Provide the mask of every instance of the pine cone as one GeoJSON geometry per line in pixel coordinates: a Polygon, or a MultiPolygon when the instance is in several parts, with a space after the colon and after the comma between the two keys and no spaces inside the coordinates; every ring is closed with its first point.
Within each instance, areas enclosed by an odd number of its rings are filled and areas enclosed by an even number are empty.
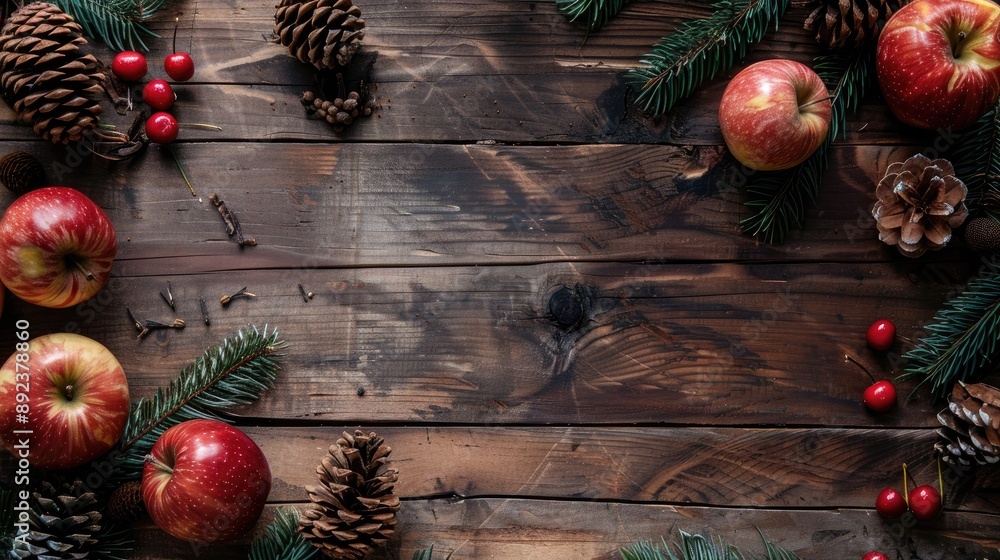
{"type": "Polygon", "coordinates": [[[815,35],[816,39],[822,46],[833,49],[858,47],[867,42],[875,42],[883,26],[892,14],[911,0],[819,0],[819,4],[809,15],[805,21],[804,28],[815,35]]]}
{"type": "Polygon", "coordinates": [[[305,487],[314,505],[299,520],[298,529],[303,537],[332,559],[339,560],[360,560],[377,547],[385,544],[393,534],[401,500],[392,492],[398,477],[397,470],[387,468],[388,457],[392,450],[373,431],[367,435],[357,430],[353,436],[346,433],[330,449],[317,470],[322,485],[305,487]]]}
{"type": "Polygon", "coordinates": [[[950,394],[948,408],[940,412],[937,417],[943,427],[938,430],[940,441],[934,446],[944,461],[956,463],[967,467],[974,462],[980,465],[993,464],[1000,461],[1000,389],[980,383],[967,385],[958,381],[950,394]]]}
{"type": "Polygon", "coordinates": [[[40,161],[30,153],[23,151],[13,151],[0,158],[0,180],[7,189],[19,195],[44,186],[45,178],[45,170],[40,161]]]}
{"type": "Polygon", "coordinates": [[[29,515],[30,530],[24,542],[15,541],[11,554],[11,558],[24,559],[54,560],[58,559],[75,560],[86,558],[99,542],[95,536],[101,529],[101,513],[96,509],[97,501],[94,493],[86,490],[82,481],[77,480],[70,484],[61,484],[57,487],[48,481],[42,483],[41,490],[32,494],[32,509],[29,515]]]}
{"type": "Polygon", "coordinates": [[[102,82],[104,75],[100,62],[92,55],[83,53],[80,48],[87,44],[80,25],[70,16],[54,5],[46,2],[33,2],[13,12],[0,32],[0,92],[22,122],[32,125],[36,133],[54,143],[66,143],[80,140],[85,133],[95,128],[102,108],[95,96],[103,91],[102,82]]]}
{"type": "Polygon", "coordinates": [[[111,520],[119,523],[128,524],[136,521],[146,515],[146,509],[142,498],[141,481],[133,480],[122,484],[115,489],[108,498],[106,513],[111,520]]]}
{"type": "Polygon", "coordinates": [[[871,213],[876,220],[880,240],[889,245],[895,245],[904,256],[918,257],[928,250],[936,250],[945,246],[951,239],[953,229],[961,225],[969,214],[964,201],[968,191],[963,182],[955,176],[953,167],[946,159],[931,160],[919,153],[903,162],[893,162],[876,188],[877,201],[871,213]]]}
{"type": "Polygon", "coordinates": [[[319,70],[343,67],[349,63],[360,46],[365,34],[365,24],[359,8],[353,5],[351,0],[281,0],[276,7],[274,32],[280,44],[288,47],[291,54],[304,63],[310,64],[319,70]]]}

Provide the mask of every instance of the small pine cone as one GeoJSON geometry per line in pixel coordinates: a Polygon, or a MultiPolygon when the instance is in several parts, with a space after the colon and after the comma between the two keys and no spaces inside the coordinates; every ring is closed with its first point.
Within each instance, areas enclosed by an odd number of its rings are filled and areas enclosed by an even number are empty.
{"type": "Polygon", "coordinates": [[[289,48],[292,55],[302,62],[314,66],[317,70],[341,68],[347,65],[360,47],[365,34],[365,24],[360,9],[349,0],[280,0],[275,9],[275,25],[274,32],[279,43],[289,48]]]}
{"type": "Polygon", "coordinates": [[[400,508],[400,500],[393,492],[399,472],[386,466],[391,449],[373,432],[366,434],[357,430],[353,436],[345,432],[328,451],[317,471],[321,485],[305,487],[314,506],[300,517],[298,529],[302,536],[329,557],[338,560],[361,560],[376,548],[385,544],[394,533],[396,515],[400,508]]]}
{"type": "Polygon", "coordinates": [[[938,419],[942,426],[938,431],[940,439],[935,448],[945,462],[952,462],[964,466],[994,464],[1000,461],[1000,389],[983,384],[968,384],[957,382],[950,396],[948,408],[938,413],[938,419]]]}
{"type": "Polygon", "coordinates": [[[108,498],[106,513],[113,521],[124,524],[130,524],[146,516],[146,509],[142,498],[141,481],[136,480],[127,482],[115,488],[108,498]]]}
{"type": "Polygon", "coordinates": [[[876,220],[880,240],[889,245],[895,245],[902,254],[909,257],[919,257],[927,251],[940,249],[950,241],[953,229],[961,225],[969,214],[964,201],[968,192],[963,182],[955,176],[954,168],[946,159],[931,160],[919,153],[903,162],[893,162],[876,188],[877,201],[871,213],[876,220]]]}
{"type": "Polygon", "coordinates": [[[83,53],[80,48],[88,44],[82,33],[82,27],[70,16],[53,4],[45,2],[33,2],[22,7],[11,14],[0,32],[0,92],[22,122],[32,125],[35,132],[47,140],[64,144],[82,139],[84,134],[95,128],[102,109],[97,96],[104,90],[102,83],[104,76],[101,65],[93,55],[83,53]]]}
{"type": "Polygon", "coordinates": [[[16,539],[9,556],[13,559],[48,559],[81,560],[88,557],[100,545],[96,536],[101,530],[102,515],[98,510],[95,494],[86,490],[82,481],[77,480],[73,483],[55,485],[47,481],[42,483],[41,489],[31,494],[31,510],[29,514],[29,530],[24,540],[16,539]]]}
{"type": "Polygon", "coordinates": [[[885,23],[893,13],[911,0],[819,0],[819,4],[809,15],[805,21],[804,28],[815,35],[816,40],[823,46],[831,49],[860,47],[867,42],[875,42],[885,23]]]}
{"type": "Polygon", "coordinates": [[[44,166],[34,155],[24,151],[13,151],[0,158],[0,182],[9,190],[19,195],[44,186],[46,176],[44,166]]]}

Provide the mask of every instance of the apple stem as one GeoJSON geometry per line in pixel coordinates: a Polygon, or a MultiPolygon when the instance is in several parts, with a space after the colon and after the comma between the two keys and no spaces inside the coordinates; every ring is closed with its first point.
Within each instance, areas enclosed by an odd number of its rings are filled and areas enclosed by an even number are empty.
{"type": "Polygon", "coordinates": [[[144,458],[145,462],[151,463],[158,468],[170,474],[174,472],[172,467],[155,458],[152,454],[148,454],[144,458]]]}
{"type": "Polygon", "coordinates": [[[66,398],[68,401],[72,401],[74,397],[74,388],[72,384],[69,384],[65,386],[64,390],[64,394],[66,398]]]}
{"type": "Polygon", "coordinates": [[[76,259],[71,256],[68,256],[67,259],[70,263],[80,271],[85,274],[86,280],[91,281],[95,280],[95,275],[91,271],[86,268],[76,259]]]}
{"type": "Polygon", "coordinates": [[[953,51],[952,53],[954,58],[958,58],[962,44],[967,37],[967,34],[963,31],[959,31],[957,35],[957,40],[953,47],[953,51]]]}
{"type": "Polygon", "coordinates": [[[815,100],[809,102],[799,106],[800,111],[805,108],[825,101],[829,101],[835,98],[833,96],[829,96],[827,97],[815,100]]]}
{"type": "Polygon", "coordinates": [[[868,369],[866,368],[860,363],[850,355],[845,354],[845,360],[853,363],[865,372],[873,383],[877,382],[868,369]]]}

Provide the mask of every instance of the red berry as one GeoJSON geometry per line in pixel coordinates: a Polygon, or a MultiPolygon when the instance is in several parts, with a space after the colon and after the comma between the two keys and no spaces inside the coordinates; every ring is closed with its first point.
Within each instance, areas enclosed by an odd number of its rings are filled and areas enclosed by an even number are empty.
{"type": "Polygon", "coordinates": [[[868,329],[866,335],[867,342],[870,347],[877,351],[886,351],[893,345],[896,333],[896,329],[893,323],[888,320],[882,319],[874,322],[868,329]]]}
{"type": "Polygon", "coordinates": [[[138,81],[142,79],[147,72],[147,63],[145,58],[141,53],[134,51],[122,51],[115,56],[112,63],[112,72],[119,78],[126,81],[138,81]]]}
{"type": "Polygon", "coordinates": [[[908,506],[903,495],[894,488],[885,488],[879,494],[876,501],[876,511],[883,517],[889,519],[895,519],[900,517],[907,511],[908,506]]]}
{"type": "Polygon", "coordinates": [[[891,381],[885,380],[881,380],[871,385],[864,391],[863,398],[864,404],[870,409],[877,412],[885,412],[891,409],[896,404],[897,393],[895,388],[891,381]]]}
{"type": "Polygon", "coordinates": [[[155,143],[165,144],[174,141],[177,137],[179,128],[176,119],[168,113],[164,112],[157,112],[150,116],[146,123],[146,133],[149,139],[155,143]]]}
{"type": "Polygon", "coordinates": [[[170,108],[173,104],[175,100],[175,95],[172,88],[169,83],[161,79],[156,79],[147,83],[143,90],[142,95],[144,101],[152,108],[160,111],[164,111],[170,108]]]}
{"type": "Polygon", "coordinates": [[[915,487],[910,493],[909,498],[909,503],[910,509],[916,519],[923,521],[931,521],[939,514],[942,508],[942,502],[940,493],[933,486],[927,485],[915,487]]]}
{"type": "Polygon", "coordinates": [[[876,551],[872,551],[865,555],[862,560],[888,560],[888,557],[884,553],[876,551]]]}
{"type": "Polygon", "coordinates": [[[190,79],[194,74],[195,69],[193,60],[189,54],[185,52],[174,52],[166,57],[164,63],[164,67],[167,74],[173,80],[182,82],[190,79]]]}

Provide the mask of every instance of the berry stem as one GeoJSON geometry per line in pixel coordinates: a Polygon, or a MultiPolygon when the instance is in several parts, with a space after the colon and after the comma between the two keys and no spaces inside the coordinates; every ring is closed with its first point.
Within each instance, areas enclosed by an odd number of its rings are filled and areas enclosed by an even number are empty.
{"type": "Polygon", "coordinates": [[[179,16],[175,20],[175,27],[173,31],[172,46],[172,52],[177,52],[176,43],[177,33],[179,25],[179,16]]]}
{"type": "Polygon", "coordinates": [[[939,482],[939,493],[942,497],[942,501],[944,496],[943,481],[943,476],[940,455],[937,458],[938,484],[939,482]]]}
{"type": "Polygon", "coordinates": [[[197,197],[197,194],[184,169],[179,159],[174,151],[168,146],[166,146],[168,151],[173,158],[179,170],[182,177],[190,192],[193,197],[197,197]]]}
{"type": "Polygon", "coordinates": [[[903,462],[902,466],[903,470],[903,493],[904,499],[909,509],[909,498],[908,483],[907,464],[903,462]]]}
{"type": "Polygon", "coordinates": [[[215,125],[203,123],[190,123],[186,122],[184,123],[180,123],[177,125],[181,128],[197,128],[221,131],[222,127],[215,125]]]}
{"type": "Polygon", "coordinates": [[[845,354],[845,360],[853,363],[865,372],[873,383],[877,382],[868,369],[866,368],[860,363],[850,355],[845,354]]]}

